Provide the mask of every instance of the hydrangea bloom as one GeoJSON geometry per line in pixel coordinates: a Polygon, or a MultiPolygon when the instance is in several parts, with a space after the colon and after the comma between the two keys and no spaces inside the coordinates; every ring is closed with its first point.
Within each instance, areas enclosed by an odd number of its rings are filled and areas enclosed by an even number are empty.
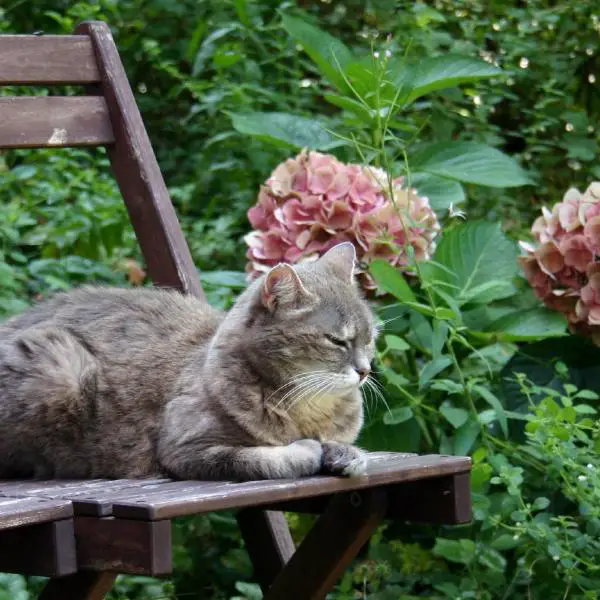
{"type": "Polygon", "coordinates": [[[248,246],[248,270],[253,277],[281,262],[295,263],[315,259],[339,242],[348,241],[354,243],[357,253],[361,281],[366,288],[373,288],[373,282],[365,272],[367,264],[375,258],[383,258],[393,265],[402,267],[408,263],[406,244],[412,246],[417,259],[428,259],[434,247],[433,240],[439,229],[439,224],[427,198],[419,196],[415,189],[405,189],[402,177],[389,182],[385,172],[376,168],[340,162],[332,155],[303,151],[297,156],[281,164],[276,168],[260,191],[257,204],[248,211],[248,217],[254,230],[244,238],[248,246]],[[390,198],[392,193],[398,211],[390,198]]]}
{"type": "Polygon", "coordinates": [[[537,295],[550,308],[564,313],[567,317],[572,331],[592,336],[595,342],[600,344],[600,262],[600,212],[600,182],[593,182],[583,194],[573,188],[568,190],[561,202],[556,204],[551,211],[545,208],[532,226],[532,232],[538,242],[537,247],[524,243],[520,243],[526,254],[520,260],[528,280],[537,295]]]}

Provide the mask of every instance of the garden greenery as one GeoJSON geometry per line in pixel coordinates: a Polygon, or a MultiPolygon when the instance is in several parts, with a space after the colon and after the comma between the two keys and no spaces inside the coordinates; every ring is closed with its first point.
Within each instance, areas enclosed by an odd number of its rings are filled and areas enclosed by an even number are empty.
{"type": "MultiPolygon", "coordinates": [[[[481,600],[597,598],[600,590],[600,429],[598,418],[600,350],[588,339],[569,334],[562,304],[545,301],[557,284],[543,254],[528,245],[521,251],[516,240],[532,241],[530,227],[543,205],[553,207],[571,186],[584,190],[600,173],[596,163],[600,18],[591,0],[574,3],[435,0],[425,2],[228,0],[223,2],[147,0],[38,0],[35,13],[26,2],[10,1],[0,9],[0,33],[69,32],[79,20],[97,18],[110,22],[210,302],[225,309],[246,284],[247,238],[254,270],[280,258],[303,260],[335,239],[351,239],[360,247],[361,271],[382,327],[375,368],[379,387],[365,397],[367,421],[359,443],[368,449],[472,455],[474,520],[468,525],[449,528],[392,523],[382,527],[331,596],[331,600],[440,598],[481,600]],[[319,190],[295,189],[286,166],[312,153],[323,170],[313,183],[319,190]],[[356,223],[362,191],[377,210],[387,204],[368,236],[356,223]],[[276,219],[273,212],[293,197],[298,200],[276,219]],[[374,175],[361,189],[358,172],[374,175]],[[315,194],[321,204],[302,207],[315,194]]],[[[103,151],[11,151],[0,155],[0,316],[4,317],[53,292],[84,283],[139,285],[148,283],[127,215],[103,151]]],[[[175,530],[175,572],[171,581],[122,576],[112,598],[261,599],[232,514],[216,514],[178,521],[175,530]]],[[[42,584],[39,579],[0,575],[0,599],[28,600],[42,584]]],[[[289,515],[293,533],[299,541],[311,522],[303,516],[289,515]]],[[[533,232],[542,246],[554,218],[546,213],[533,232]]],[[[570,227],[580,215],[558,208],[555,220],[570,227]]],[[[581,257],[569,247],[559,253],[564,263],[581,257]]],[[[2,89],[0,94],[33,93],[23,89],[2,89]]],[[[580,290],[571,280],[559,279],[566,289],[580,290]]],[[[589,293],[581,303],[596,303],[589,293]]]]}

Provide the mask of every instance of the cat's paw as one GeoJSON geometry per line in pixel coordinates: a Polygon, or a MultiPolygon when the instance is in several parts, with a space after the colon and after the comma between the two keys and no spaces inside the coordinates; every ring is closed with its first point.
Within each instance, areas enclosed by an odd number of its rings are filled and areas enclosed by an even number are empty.
{"type": "Polygon", "coordinates": [[[365,453],[359,449],[351,445],[337,442],[326,442],[322,444],[323,456],[322,468],[325,473],[350,477],[361,475],[366,472],[367,462],[365,453]]]}
{"type": "Polygon", "coordinates": [[[314,475],[320,472],[322,463],[323,451],[321,443],[312,439],[303,439],[293,442],[287,446],[289,461],[287,466],[290,471],[289,477],[298,477],[314,475]]]}

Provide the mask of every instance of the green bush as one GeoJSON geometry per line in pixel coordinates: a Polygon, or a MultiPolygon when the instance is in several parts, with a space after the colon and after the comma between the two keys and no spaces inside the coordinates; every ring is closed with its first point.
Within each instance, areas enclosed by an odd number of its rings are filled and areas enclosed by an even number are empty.
{"type": "MultiPolygon", "coordinates": [[[[597,598],[599,584],[598,511],[598,349],[567,333],[562,318],[540,307],[517,270],[515,239],[527,231],[535,210],[559,200],[570,185],[584,186],[600,173],[596,164],[599,114],[597,38],[600,28],[596,2],[476,2],[472,0],[413,2],[262,1],[38,0],[35,11],[24,1],[0,8],[0,32],[68,33],[80,19],[99,18],[110,23],[193,254],[213,303],[226,308],[244,286],[246,211],[254,202],[260,185],[278,163],[304,146],[335,153],[341,160],[372,163],[405,177],[430,199],[444,225],[433,262],[415,263],[403,275],[380,261],[370,267],[381,294],[374,302],[384,328],[378,350],[377,375],[382,391],[366,398],[368,418],[360,443],[372,449],[473,455],[474,523],[453,529],[391,523],[376,534],[368,551],[345,576],[331,599],[466,598],[597,598]],[[457,204],[466,211],[466,223],[455,217],[457,204]]],[[[104,152],[67,150],[0,153],[0,316],[12,314],[53,291],[89,282],[116,285],[144,284],[140,254],[104,152]]],[[[232,515],[210,515],[178,521],[175,528],[175,572],[171,582],[122,576],[112,594],[114,598],[260,598],[232,515]]],[[[42,583],[39,579],[1,575],[0,597],[29,599],[42,583]]],[[[294,515],[289,520],[298,539],[311,523],[294,515]]]]}

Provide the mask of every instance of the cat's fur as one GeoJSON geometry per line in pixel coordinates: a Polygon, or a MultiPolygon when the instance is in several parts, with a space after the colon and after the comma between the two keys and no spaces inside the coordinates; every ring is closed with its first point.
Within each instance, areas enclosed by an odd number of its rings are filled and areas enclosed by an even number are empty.
{"type": "Polygon", "coordinates": [[[227,315],[219,312],[197,299],[166,290],[85,288],[58,295],[0,326],[0,477],[31,476],[40,478],[139,477],[166,474],[180,478],[245,480],[305,476],[322,471],[354,476],[364,469],[364,456],[353,445],[362,423],[362,402],[358,371],[368,375],[375,334],[372,315],[353,280],[354,249],[350,244],[341,244],[314,263],[297,266],[279,265],[247,288],[227,315]]]}

